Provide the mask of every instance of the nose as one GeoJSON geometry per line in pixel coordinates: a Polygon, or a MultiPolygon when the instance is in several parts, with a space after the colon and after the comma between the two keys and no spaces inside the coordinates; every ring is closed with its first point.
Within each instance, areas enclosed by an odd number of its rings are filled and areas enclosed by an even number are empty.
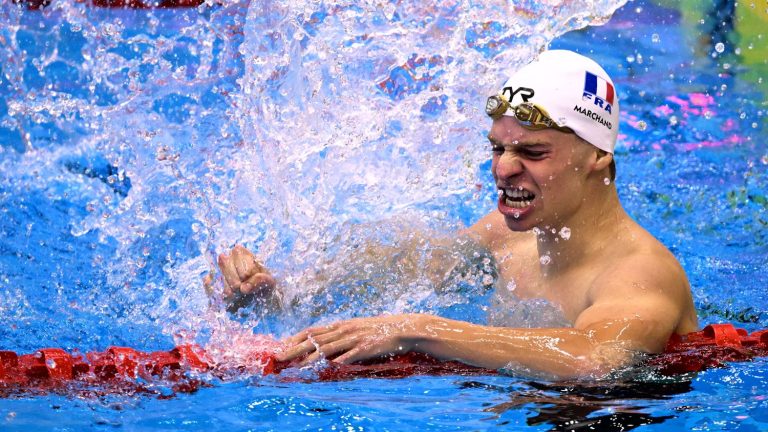
{"type": "Polygon", "coordinates": [[[493,164],[493,174],[498,179],[503,179],[513,177],[523,172],[524,168],[519,156],[511,152],[507,151],[496,157],[493,164]]]}

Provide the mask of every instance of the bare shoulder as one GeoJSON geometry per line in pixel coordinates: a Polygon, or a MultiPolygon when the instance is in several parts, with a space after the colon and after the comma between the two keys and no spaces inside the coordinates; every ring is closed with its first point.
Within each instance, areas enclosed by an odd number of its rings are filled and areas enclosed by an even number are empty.
{"type": "Polygon", "coordinates": [[[653,290],[676,296],[689,293],[690,289],[686,275],[679,262],[667,248],[644,230],[630,242],[620,242],[620,252],[612,254],[595,278],[593,285],[593,295],[601,295],[603,290],[608,289],[615,292],[617,288],[624,292],[653,290]]]}
{"type": "Polygon", "coordinates": [[[632,299],[631,303],[637,306],[646,304],[650,307],[666,310],[665,315],[677,315],[675,330],[680,333],[697,330],[696,312],[693,303],[689,282],[684,270],[677,259],[665,246],[641,228],[631,247],[623,247],[623,253],[617,253],[596,276],[589,293],[590,303],[613,302],[611,300],[632,299]]]}

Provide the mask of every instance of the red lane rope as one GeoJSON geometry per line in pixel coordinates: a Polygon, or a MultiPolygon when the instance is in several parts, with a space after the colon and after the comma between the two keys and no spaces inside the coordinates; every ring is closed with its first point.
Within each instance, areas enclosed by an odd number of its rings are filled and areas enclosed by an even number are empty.
{"type": "MultiPolygon", "coordinates": [[[[18,392],[43,392],[66,388],[67,384],[78,383],[102,388],[102,392],[136,391],[141,389],[137,382],[172,382],[173,391],[190,392],[205,384],[190,372],[221,372],[203,348],[196,345],[181,345],[169,351],[145,352],[125,347],[111,347],[105,351],[82,354],[71,354],[59,348],[44,348],[32,354],[18,354],[12,351],[0,351],[0,391],[0,396],[18,392]]],[[[684,336],[672,335],[664,353],[652,357],[645,363],[658,369],[662,374],[671,375],[700,371],[714,367],[722,367],[728,362],[748,361],[756,357],[768,357],[768,329],[750,334],[729,324],[715,324],[684,336]]],[[[400,378],[415,375],[489,375],[497,372],[456,362],[442,362],[424,354],[409,353],[361,364],[341,365],[330,362],[327,367],[318,371],[317,379],[323,381],[370,377],[400,378]]],[[[262,375],[277,374],[293,364],[277,361],[273,352],[259,352],[251,359],[262,365],[262,375]]]]}
{"type": "Polygon", "coordinates": [[[722,367],[728,362],[735,362],[748,361],[756,357],[768,357],[768,330],[761,330],[749,334],[744,329],[736,328],[730,324],[712,324],[697,332],[693,332],[683,336],[673,334],[668,343],[664,353],[650,358],[647,364],[658,367],[661,373],[669,375],[700,371],[714,367],[722,367]]]}

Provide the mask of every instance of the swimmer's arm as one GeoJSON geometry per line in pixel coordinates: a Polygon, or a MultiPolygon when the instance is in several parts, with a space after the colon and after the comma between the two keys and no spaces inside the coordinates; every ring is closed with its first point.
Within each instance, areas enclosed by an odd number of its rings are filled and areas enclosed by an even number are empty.
{"type": "Polygon", "coordinates": [[[387,354],[413,351],[425,353],[444,360],[456,360],[468,364],[493,369],[503,369],[528,375],[542,375],[561,379],[601,377],[616,369],[630,364],[639,352],[654,353],[662,351],[670,335],[678,326],[684,306],[686,285],[680,287],[680,281],[665,271],[649,272],[645,266],[639,264],[637,268],[619,269],[619,273],[596,283],[590,299],[592,304],[577,317],[574,328],[529,329],[490,327],[423,314],[412,314],[353,319],[318,328],[308,329],[287,340],[287,348],[280,356],[284,361],[307,356],[307,361],[316,360],[321,355],[343,363],[351,363],[387,354]]]}
{"type": "Polygon", "coordinates": [[[646,264],[637,259],[622,268],[618,267],[596,282],[591,292],[593,303],[577,317],[573,328],[537,329],[520,329],[487,327],[425,315],[415,324],[413,338],[409,340],[414,350],[424,352],[442,359],[458,360],[473,365],[496,369],[508,369],[525,373],[542,373],[559,378],[598,377],[632,362],[637,353],[657,353],[662,352],[670,336],[680,324],[687,300],[688,284],[673,268],[658,268],[658,261],[651,259],[646,264]],[[649,271],[645,264],[657,265],[656,271],[649,271]]]}
{"type": "Polygon", "coordinates": [[[493,283],[482,276],[490,276],[495,279],[495,264],[491,253],[471,230],[463,230],[457,234],[449,235],[435,235],[438,233],[416,230],[405,230],[394,234],[396,240],[394,244],[382,245],[369,240],[355,246],[353,254],[343,257],[343,265],[339,265],[338,257],[318,265],[310,277],[314,285],[323,289],[327,287],[342,286],[352,287],[358,285],[360,280],[366,280],[366,285],[383,288],[389,285],[409,286],[414,283],[431,286],[438,293],[455,290],[460,280],[478,280],[480,284],[489,286],[493,283]]]}
{"type": "MultiPolygon", "coordinates": [[[[224,298],[231,312],[255,304],[263,311],[279,311],[289,307],[298,307],[308,294],[318,299],[330,287],[355,287],[364,279],[367,285],[383,287],[393,283],[406,286],[414,282],[421,282],[432,286],[437,293],[455,290],[460,281],[476,280],[489,287],[492,283],[485,275],[495,279],[495,268],[489,251],[482,246],[471,232],[465,231],[456,236],[432,236],[417,230],[404,231],[398,235],[397,245],[383,245],[372,242],[362,242],[354,247],[354,252],[345,257],[342,266],[336,259],[319,263],[305,277],[312,281],[307,285],[317,287],[314,291],[301,293],[290,300],[284,300],[284,295],[273,276],[249,250],[239,245],[234,247],[229,254],[223,253],[218,257],[224,288],[224,298]]],[[[325,303],[320,302],[311,313],[315,317],[328,311],[325,303]]],[[[204,278],[204,285],[210,295],[213,290],[213,274],[204,278]]]]}
{"type": "Polygon", "coordinates": [[[453,360],[475,366],[549,379],[600,378],[614,370],[631,363],[638,349],[632,338],[642,332],[646,324],[636,320],[611,320],[594,324],[585,328],[556,328],[534,329],[491,327],[424,314],[406,314],[354,319],[305,330],[285,341],[286,348],[277,358],[282,361],[301,359],[306,363],[315,361],[322,357],[341,363],[353,363],[394,353],[421,352],[443,360],[453,360]]]}
{"type": "Polygon", "coordinates": [[[489,327],[431,316],[416,317],[416,332],[411,336],[405,336],[403,345],[410,346],[410,350],[428,354],[443,360],[454,360],[481,367],[525,375],[559,379],[586,378],[599,378],[619,368],[630,365],[639,352],[659,352],[670,333],[664,323],[653,323],[645,320],[620,318],[596,322],[586,327],[531,329],[489,327]],[[661,347],[650,351],[647,346],[661,347]]]}

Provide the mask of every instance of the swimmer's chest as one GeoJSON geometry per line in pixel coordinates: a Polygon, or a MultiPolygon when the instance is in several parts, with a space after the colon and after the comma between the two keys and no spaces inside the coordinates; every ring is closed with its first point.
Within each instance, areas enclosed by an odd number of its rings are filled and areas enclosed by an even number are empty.
{"type": "Polygon", "coordinates": [[[567,319],[573,322],[589,305],[589,289],[596,276],[585,270],[571,271],[565,274],[554,277],[547,276],[544,272],[546,264],[541,264],[535,242],[518,242],[495,251],[499,274],[497,293],[500,297],[511,296],[518,300],[537,299],[544,299],[561,309],[567,319]]]}

